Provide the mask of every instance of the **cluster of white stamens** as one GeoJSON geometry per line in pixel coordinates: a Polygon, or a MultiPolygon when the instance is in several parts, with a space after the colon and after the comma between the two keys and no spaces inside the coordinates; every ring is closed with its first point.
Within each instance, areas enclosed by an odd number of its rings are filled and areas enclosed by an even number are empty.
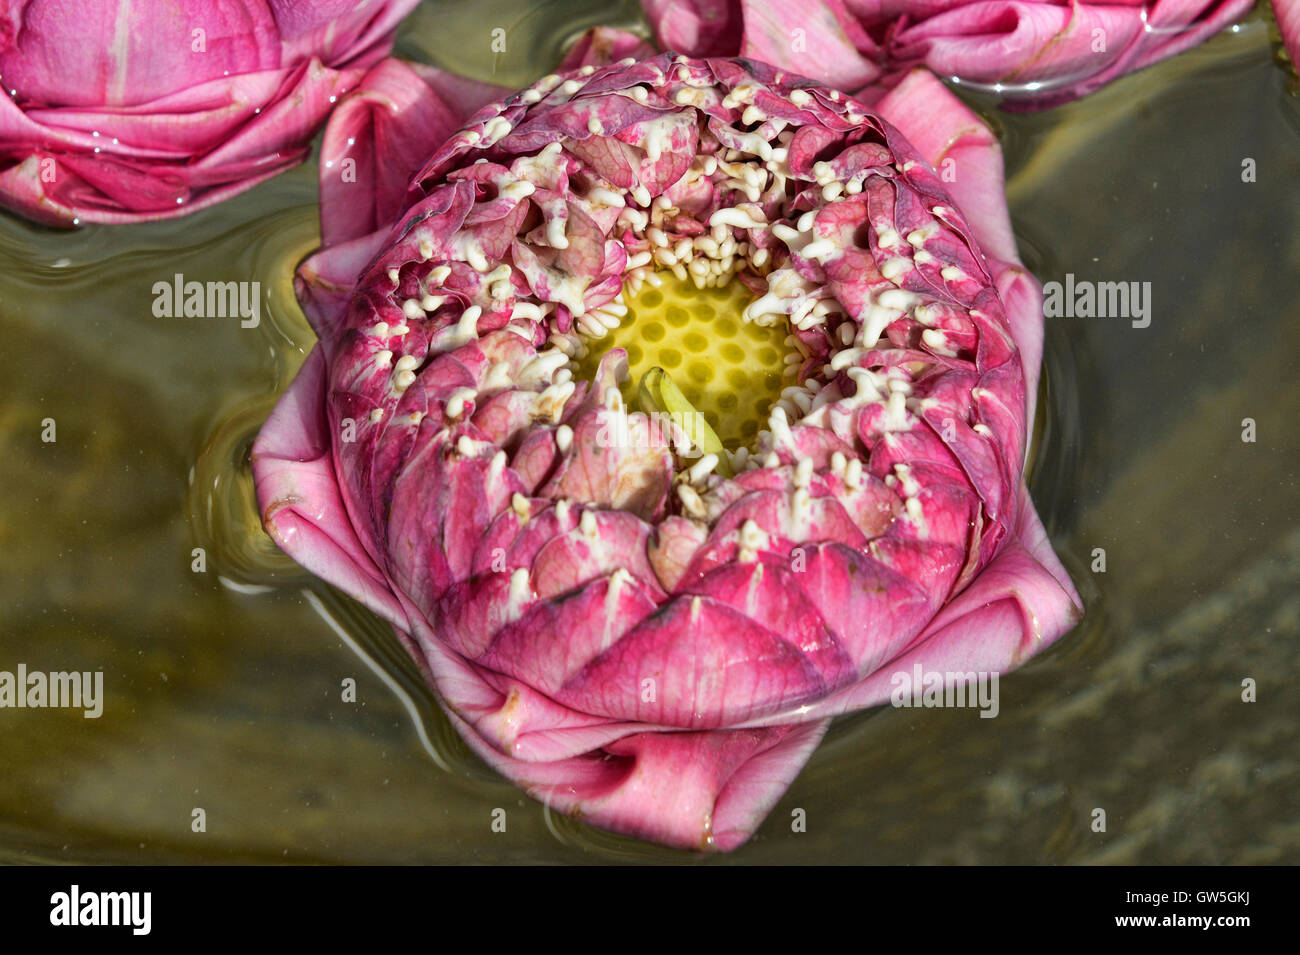
{"type": "MultiPolygon", "coordinates": [[[[583,194],[536,201],[539,188],[552,195],[560,164],[569,162],[559,141],[514,161],[496,184],[496,199],[536,204],[542,223],[527,238],[537,251],[569,249],[569,202],[608,223],[618,209],[609,240],[621,244],[628,260],[622,280],[626,293],[636,294],[644,283],[662,284],[655,272],[665,270],[700,289],[724,286],[741,272],[766,287],[744,311],[743,320],[767,327],[787,324],[785,376],[809,376],[782,389],[753,445],[722,452],[733,471],[778,467],[792,459],[791,519],[797,522],[811,515],[812,460],[800,456],[799,423],[831,406],[850,410],[874,403],[885,408],[876,426],[887,435],[913,428],[923,404],[911,397],[911,383],[905,371],[878,372],[860,366],[893,323],[907,317],[924,327],[919,339],[931,353],[952,358],[959,350],[927,298],[899,287],[917,267],[935,265],[925,245],[938,234],[948,209],[933,207],[934,222],[904,234],[879,226],[874,240],[886,254],[877,267],[888,284],[870,291],[866,303],[851,314],[827,286],[807,278],[808,268],[828,267],[844,254],[846,237],[817,228],[822,208],[861,195],[869,169],[842,177],[833,162],[818,161],[812,168],[820,209],[784,217],[764,210],[789,208],[790,194],[808,189],[809,182],[795,182],[787,160],[794,133],[786,121],[768,117],[753,101],[761,86],[743,82],[724,96],[680,66],[673,101],[682,106],[721,105],[741,110],[740,124],[758,129],[716,131],[718,142],[696,157],[676,188],[683,195],[704,184],[731,200],[683,235],[675,226],[684,214],[667,195],[652,197],[644,185],[617,187],[585,169],[583,194]],[[811,347],[819,334],[831,348],[811,347]]],[[[595,304],[586,299],[591,276],[569,276],[551,268],[546,302],[519,298],[519,289],[533,278],[524,264],[493,263],[470,233],[453,236],[443,253],[478,272],[478,288],[453,324],[440,326],[430,341],[430,354],[447,352],[480,338],[480,320],[509,311],[507,328],[533,344],[540,327],[545,342],[521,368],[504,361],[488,365],[477,386],[454,388],[445,401],[445,418],[460,419],[479,401],[508,388],[535,393],[530,410],[535,421],[552,424],[556,450],[565,455],[574,447],[574,429],[560,422],[577,387],[574,362],[588,354],[589,343],[620,327],[629,312],[623,293],[595,304]],[[568,331],[560,332],[554,320],[560,306],[573,318],[568,331]]],[[[391,390],[399,395],[414,383],[420,362],[410,354],[393,359],[393,340],[409,333],[411,323],[464,301],[467,293],[442,291],[453,270],[444,262],[428,270],[415,293],[400,299],[402,323],[378,322],[368,332],[382,343],[373,356],[376,367],[389,370],[391,390]]],[[[716,515],[708,496],[723,483],[720,454],[710,452],[684,466],[673,488],[685,515],[703,520],[716,515]]],[[[641,147],[652,163],[670,149],[682,118],[672,114],[646,122],[641,147]]],[[[571,99],[583,89],[584,81],[548,76],[519,97],[524,104],[571,99]]],[[[899,464],[887,480],[904,499],[904,512],[923,536],[927,528],[914,478],[899,464]]],[[[508,137],[514,127],[502,114],[459,135],[467,145],[488,148],[508,137]]],[[[862,461],[834,452],[829,470],[853,491],[866,486],[862,461]]],[[[768,545],[767,535],[751,520],[739,532],[741,560],[751,560],[768,545]]],[[[600,396],[607,411],[627,413],[617,387],[600,396]]],[[[787,97],[801,109],[814,102],[812,92],[796,88],[787,97]]],[[[583,121],[593,136],[606,133],[594,107],[583,121]]],[[[530,519],[528,500],[516,494],[511,505],[521,522],[530,519]]],[[[966,281],[963,270],[948,264],[940,272],[945,281],[966,281]]],[[[432,240],[416,238],[419,253],[427,262],[436,254],[432,240]]],[[[645,88],[634,86],[621,92],[639,104],[649,101],[645,88]]],[[[462,454],[479,453],[477,443],[462,436],[455,447],[462,454]]],[[[595,514],[583,512],[581,532],[596,534],[595,514]]],[[[511,589],[528,585],[516,570],[511,589]]],[[[388,275],[396,289],[400,274],[393,268],[388,275]]],[[[700,120],[700,136],[712,127],[700,120]]]]}

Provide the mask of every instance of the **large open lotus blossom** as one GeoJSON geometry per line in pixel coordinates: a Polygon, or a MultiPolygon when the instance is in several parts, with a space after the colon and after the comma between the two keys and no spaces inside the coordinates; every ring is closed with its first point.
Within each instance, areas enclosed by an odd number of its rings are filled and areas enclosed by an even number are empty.
{"type": "Polygon", "coordinates": [[[480,110],[455,134],[454,97],[435,73],[389,61],[331,119],[322,166],[324,248],[301,268],[298,291],[320,340],[255,442],[253,466],[266,529],[289,555],[387,618],[425,670],[458,731],[484,760],[548,805],[598,826],[680,847],[731,850],[749,836],[805,763],[832,716],[888,701],[901,673],[1006,672],[1053,642],[1079,617],[1080,603],[1035,514],[1021,477],[1043,337],[1040,288],[1018,263],[1003,195],[1000,150],[987,128],[928,73],[917,71],[872,107],[762,62],[664,55],[566,71],[480,110]],[[351,183],[336,174],[345,158],[365,173],[351,183]]]}
{"type": "Polygon", "coordinates": [[[1255,0],[1108,0],[1102,3],[1071,0],[835,0],[811,5],[794,0],[642,0],[646,13],[663,45],[700,56],[743,55],[802,73],[843,90],[858,91],[872,83],[890,83],[913,67],[923,64],[940,75],[1001,93],[1009,106],[1039,109],[1083,96],[1113,80],[1194,46],[1244,16],[1255,0]]]}
{"type": "Polygon", "coordinates": [[[324,0],[156,0],[145,4],[122,0],[2,0],[0,8],[0,164],[0,204],[40,222],[58,225],[131,222],[179,216],[224,200],[303,160],[310,140],[333,107],[389,49],[395,26],[418,0],[324,0]]]}

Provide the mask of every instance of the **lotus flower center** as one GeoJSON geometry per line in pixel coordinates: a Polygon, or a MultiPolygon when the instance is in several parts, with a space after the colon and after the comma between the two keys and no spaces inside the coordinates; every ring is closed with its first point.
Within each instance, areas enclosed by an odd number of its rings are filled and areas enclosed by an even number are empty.
{"type": "Polygon", "coordinates": [[[614,347],[626,350],[631,378],[620,387],[629,408],[637,408],[638,384],[652,368],[662,368],[730,451],[752,443],[766,423],[773,404],[780,399],[783,386],[791,383],[797,364],[787,357],[798,354],[785,341],[790,333],[787,321],[765,327],[744,318],[743,311],[756,297],[741,281],[733,280],[718,286],[698,288],[667,270],[651,274],[635,292],[626,287],[623,298],[628,310],[618,327],[599,338],[587,337],[588,351],[577,363],[577,377],[593,378],[601,356],[614,347]]]}

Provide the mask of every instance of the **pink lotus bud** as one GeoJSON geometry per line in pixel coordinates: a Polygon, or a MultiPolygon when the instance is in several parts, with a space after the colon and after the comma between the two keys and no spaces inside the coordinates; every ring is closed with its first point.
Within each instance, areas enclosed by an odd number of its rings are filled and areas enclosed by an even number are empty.
{"type": "MultiPolygon", "coordinates": [[[[1041,108],[1080,97],[1112,80],[1194,46],[1246,15],[1254,0],[1111,0],[1107,2],[1074,2],[1070,0],[835,0],[817,5],[791,0],[642,0],[646,13],[664,47],[696,55],[741,55],[759,59],[852,92],[874,82],[888,83],[912,67],[924,65],[942,77],[1003,95],[1008,106],[1023,109],[1041,108]]],[[[1277,0],[1283,8],[1293,0],[1277,0]]]]}
{"type": "Polygon", "coordinates": [[[417,0],[356,3],[343,0],[164,0],[137,4],[91,0],[74,4],[43,0],[5,0],[0,11],[0,204],[38,221],[58,225],[131,222],[179,216],[224,200],[303,160],[311,138],[334,105],[389,49],[394,28],[417,0]]]}
{"type": "MultiPolygon", "coordinates": [[[[1039,286],[1019,264],[1004,200],[1000,151],[990,131],[928,72],[913,72],[872,108],[824,86],[755,61],[664,56],[568,70],[482,108],[460,126],[455,105],[489,96],[433,71],[387,62],[330,119],[322,168],[324,249],[303,264],[297,287],[320,342],[260,433],[251,458],[266,529],[289,555],[387,618],[424,665],[457,730],[484,760],[548,805],[599,826],[677,846],[730,850],[744,841],[790,783],[835,714],[888,701],[899,672],[1009,670],[1057,640],[1080,616],[1079,601],[1034,512],[1021,475],[1044,334],[1039,286]],[[649,370],[632,397],[625,381],[637,348],[696,348],[776,327],[787,351],[782,396],[726,442],[703,423],[663,367],[649,370]],[[650,328],[628,310],[661,307],[663,280],[749,301],[730,315],[702,309],[695,329],[685,308],[650,328]],[[366,175],[344,184],[332,172],[344,154],[366,175]],[[639,335],[643,338],[612,348],[609,335],[639,335]]],[[[754,384],[699,393],[722,409],[752,400],[754,384]]]]}

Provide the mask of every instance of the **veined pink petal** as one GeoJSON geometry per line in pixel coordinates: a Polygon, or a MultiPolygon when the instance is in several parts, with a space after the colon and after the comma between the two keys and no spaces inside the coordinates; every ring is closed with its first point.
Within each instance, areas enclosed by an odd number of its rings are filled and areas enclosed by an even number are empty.
{"type": "Polygon", "coordinates": [[[158,0],[151,4],[124,0],[86,0],[72,5],[44,0],[29,0],[21,4],[7,3],[17,22],[8,50],[0,48],[0,74],[7,90],[16,90],[18,101],[61,106],[130,106],[221,77],[278,68],[282,65],[280,38],[269,9],[259,0],[158,0]]]}
{"type": "Polygon", "coordinates": [[[36,160],[37,173],[20,186],[15,175],[12,197],[0,191],[0,199],[41,221],[64,225],[75,217],[87,222],[124,222],[177,217],[218,202],[297,163],[305,154],[307,140],[340,96],[360,78],[355,72],[339,72],[312,61],[285,71],[237,79],[234,84],[244,91],[263,95],[264,109],[230,101],[221,107],[186,113],[187,99],[196,104],[211,102],[212,83],[194,97],[186,91],[169,97],[168,102],[114,113],[76,109],[19,111],[9,99],[0,103],[0,140],[22,141],[36,160]],[[105,140],[108,130],[119,134],[116,146],[105,140]]]}
{"type": "Polygon", "coordinates": [[[1112,63],[1126,62],[1134,57],[1145,29],[1137,7],[1086,3],[1071,5],[1039,2],[984,0],[951,9],[901,30],[892,49],[900,62],[924,62],[944,74],[983,84],[1040,82],[1050,87],[1064,87],[1084,80],[1112,63]]]}
{"type": "Polygon", "coordinates": [[[33,153],[19,163],[0,170],[0,204],[35,221],[54,226],[66,226],[83,222],[118,224],[179,217],[221,203],[298,163],[305,154],[305,148],[293,154],[279,156],[252,169],[246,163],[238,168],[239,181],[213,186],[196,195],[182,179],[169,172],[159,175],[155,168],[140,169],[127,163],[104,160],[102,167],[86,167],[84,157],[59,154],[33,153]],[[93,171],[94,181],[77,174],[76,167],[93,171]],[[48,175],[57,175],[58,189],[51,190],[48,175]],[[147,210],[135,208],[143,200],[147,210]]]}
{"type": "Polygon", "coordinates": [[[1005,84],[1010,104],[1017,108],[1041,108],[1084,96],[1117,78],[1199,44],[1246,14],[1253,0],[1163,0],[1149,5],[1132,0],[1115,3],[1076,3],[982,0],[940,13],[897,34],[895,53],[898,63],[922,61],[942,75],[987,85],[1005,84]]]}
{"type": "Polygon", "coordinates": [[[1203,0],[1157,0],[1147,18],[1153,41],[1143,47],[1137,58],[1135,68],[1140,68],[1183,51],[1202,42],[1245,16],[1253,5],[1249,0],[1224,0],[1214,3],[1203,0]]]}
{"type": "Polygon", "coordinates": [[[314,57],[342,68],[364,70],[379,61],[388,52],[394,30],[415,4],[382,0],[266,0],[274,17],[282,47],[282,56],[285,62],[296,62],[314,57]]]}
{"type": "Polygon", "coordinates": [[[484,758],[535,763],[554,763],[589,754],[628,735],[667,729],[650,724],[622,721],[585,713],[563,706],[523,681],[466,660],[465,656],[451,648],[439,633],[432,631],[416,615],[410,615],[413,623],[411,634],[438,694],[462,729],[470,731],[467,740],[484,758]]]}

